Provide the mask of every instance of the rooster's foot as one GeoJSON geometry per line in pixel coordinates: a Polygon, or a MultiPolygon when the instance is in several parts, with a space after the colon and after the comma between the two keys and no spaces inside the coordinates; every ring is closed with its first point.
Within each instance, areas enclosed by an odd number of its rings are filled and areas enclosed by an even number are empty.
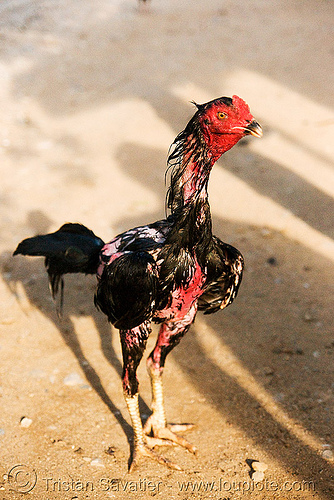
{"type": "Polygon", "coordinates": [[[194,428],[194,424],[166,424],[162,422],[157,421],[154,417],[154,415],[151,415],[145,424],[144,429],[145,434],[147,435],[147,439],[152,439],[151,435],[154,439],[158,439],[165,444],[170,443],[177,444],[185,448],[192,453],[196,455],[197,453],[197,448],[190,443],[185,439],[177,434],[175,433],[182,433],[190,430],[194,428]]]}
{"type": "Polygon", "coordinates": [[[163,440],[151,437],[147,437],[148,444],[137,444],[134,449],[131,461],[129,468],[129,473],[133,472],[137,466],[139,461],[141,457],[148,457],[155,460],[159,463],[168,467],[172,469],[181,471],[182,470],[180,466],[156,453],[155,451],[151,449],[149,445],[155,446],[158,445],[163,445],[172,444],[163,440]]]}

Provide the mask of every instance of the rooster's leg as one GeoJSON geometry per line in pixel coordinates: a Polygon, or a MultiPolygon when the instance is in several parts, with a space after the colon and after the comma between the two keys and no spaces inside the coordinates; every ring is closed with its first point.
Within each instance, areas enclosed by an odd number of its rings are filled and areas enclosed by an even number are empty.
{"type": "Polygon", "coordinates": [[[146,422],[144,429],[145,433],[149,436],[151,434],[156,438],[163,440],[167,440],[182,446],[196,455],[197,449],[185,439],[174,433],[188,431],[194,427],[193,424],[167,424],[164,405],[162,376],[165,360],[167,355],[180,341],[189,328],[194,319],[196,312],[195,305],[180,322],[176,323],[169,322],[162,325],[158,337],[156,345],[146,362],[151,380],[152,392],[152,414],[146,422]]]}
{"type": "Polygon", "coordinates": [[[149,437],[144,433],[139,410],[138,399],[138,381],[136,372],[142,357],[150,330],[148,322],[141,325],[131,330],[121,330],[120,335],[122,347],[123,361],[123,372],[122,376],[124,397],[127,405],[130,416],[134,434],[133,453],[129,469],[130,473],[135,467],[137,462],[141,456],[149,457],[156,460],[160,463],[174,469],[180,470],[180,467],[157,454],[152,449],[155,445],[167,444],[163,440],[149,437]]]}

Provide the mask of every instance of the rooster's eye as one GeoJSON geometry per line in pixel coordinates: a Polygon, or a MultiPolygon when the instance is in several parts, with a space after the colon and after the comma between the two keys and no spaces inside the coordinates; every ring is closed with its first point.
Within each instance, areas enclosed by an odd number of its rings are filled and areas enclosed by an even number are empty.
{"type": "Polygon", "coordinates": [[[218,119],[222,120],[226,119],[228,115],[226,113],[222,112],[218,112],[217,115],[218,119]]]}

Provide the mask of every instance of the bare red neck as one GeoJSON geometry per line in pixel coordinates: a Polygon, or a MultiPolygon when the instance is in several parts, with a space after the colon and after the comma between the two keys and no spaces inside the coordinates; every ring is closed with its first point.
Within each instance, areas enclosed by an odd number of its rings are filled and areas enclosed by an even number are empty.
{"type": "Polygon", "coordinates": [[[176,185],[176,198],[178,198],[178,205],[184,206],[194,201],[199,198],[203,199],[207,199],[207,185],[212,168],[215,163],[221,156],[224,153],[234,146],[240,138],[234,135],[223,137],[219,137],[219,145],[216,137],[205,138],[205,144],[199,153],[196,149],[196,141],[193,136],[188,139],[180,168],[181,174],[178,179],[176,185]]]}

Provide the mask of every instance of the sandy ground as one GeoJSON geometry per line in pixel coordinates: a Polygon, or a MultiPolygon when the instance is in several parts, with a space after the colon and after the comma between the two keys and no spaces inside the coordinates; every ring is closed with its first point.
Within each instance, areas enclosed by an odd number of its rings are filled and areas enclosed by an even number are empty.
{"type": "MultiPolygon", "coordinates": [[[[27,498],[47,500],[129,498],[188,499],[333,499],[334,349],[333,314],[333,134],[334,128],[333,47],[334,3],[329,1],[270,0],[234,1],[153,0],[145,11],[139,11],[135,0],[2,0],[0,4],[0,59],[1,285],[0,322],[1,333],[0,500],[27,498]],[[201,102],[231,93],[243,96],[266,133],[261,141],[253,138],[231,150],[214,168],[209,187],[215,233],[243,251],[247,268],[238,299],[227,311],[207,318],[199,315],[190,332],[168,359],[165,375],[166,404],[169,421],[197,423],[187,438],[200,449],[197,458],[178,448],[162,448],[161,453],[177,462],[184,470],[176,473],[148,460],[132,475],[127,474],[131,432],[120,383],[121,360],[118,334],[93,307],[95,277],[71,276],[66,281],[64,318],[59,320],[49,293],[42,260],[10,256],[20,239],[57,228],[65,221],[83,222],[106,241],[123,230],[164,216],[164,172],[168,146],[193,113],[191,99],[201,102]],[[252,459],[267,463],[264,480],[255,484],[250,475],[252,459]]],[[[149,415],[150,391],[144,362],[139,370],[142,414],[149,415]]],[[[155,329],[148,348],[154,344],[155,329]]]]}

